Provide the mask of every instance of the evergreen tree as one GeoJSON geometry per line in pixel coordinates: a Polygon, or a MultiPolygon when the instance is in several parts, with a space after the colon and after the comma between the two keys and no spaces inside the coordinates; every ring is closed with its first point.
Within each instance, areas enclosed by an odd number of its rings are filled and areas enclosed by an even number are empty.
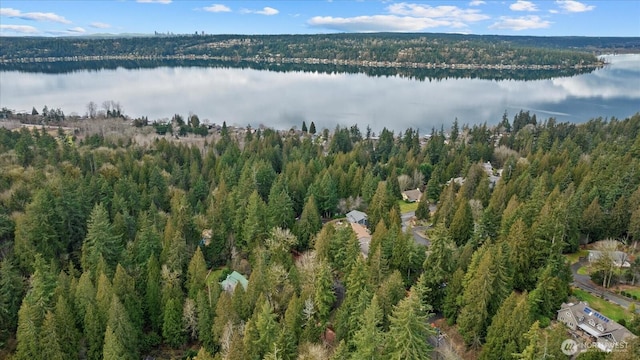
{"type": "Polygon", "coordinates": [[[388,330],[389,324],[389,319],[392,313],[394,306],[396,306],[399,301],[405,297],[406,292],[401,274],[397,271],[393,271],[380,285],[375,294],[382,312],[382,318],[381,322],[384,330],[388,330]]]}
{"type": "Polygon", "coordinates": [[[384,344],[384,333],[381,328],[383,315],[382,310],[378,304],[377,297],[374,295],[369,306],[367,308],[359,321],[361,326],[355,333],[353,339],[353,346],[355,349],[351,357],[355,359],[372,359],[370,360],[382,359],[382,344],[384,344]]]}
{"type": "Polygon", "coordinates": [[[38,317],[33,306],[32,307],[26,299],[23,301],[18,313],[18,323],[16,335],[17,345],[15,359],[23,360],[37,359],[41,357],[41,351],[39,339],[40,331],[38,321],[38,317]]]}
{"type": "Polygon", "coordinates": [[[203,344],[205,348],[212,351],[215,349],[214,345],[213,336],[211,332],[213,323],[213,312],[205,289],[198,292],[196,303],[197,317],[197,326],[198,340],[203,344]]]}
{"type": "Polygon", "coordinates": [[[276,314],[273,313],[271,306],[267,300],[265,299],[262,303],[259,311],[256,311],[255,321],[255,325],[257,333],[257,337],[247,349],[253,354],[255,359],[261,359],[268,353],[273,350],[273,346],[276,340],[276,337],[278,333],[278,323],[276,318],[276,314]]]}
{"type": "Polygon", "coordinates": [[[464,289],[461,303],[462,307],[457,321],[460,333],[468,345],[479,346],[482,342],[486,328],[490,320],[489,307],[490,302],[495,290],[489,286],[493,281],[491,272],[492,258],[490,251],[487,251],[483,254],[479,252],[474,254],[474,258],[479,258],[477,270],[469,267],[466,278],[470,278],[464,289]]]}
{"type": "Polygon", "coordinates": [[[453,255],[456,248],[452,239],[442,224],[438,224],[434,230],[430,235],[431,244],[428,255],[424,263],[424,273],[427,280],[426,286],[433,289],[432,295],[432,302],[435,309],[442,309],[445,293],[448,289],[448,282],[454,270],[455,266],[453,255]],[[443,284],[447,284],[446,288],[443,284]]]}
{"type": "Polygon", "coordinates": [[[297,358],[297,351],[298,341],[302,324],[302,310],[303,302],[294,294],[289,303],[286,309],[281,330],[276,341],[275,348],[280,349],[280,355],[283,360],[293,360],[297,358]]]}
{"type": "Polygon", "coordinates": [[[177,298],[171,298],[166,302],[164,309],[164,315],[162,333],[165,343],[172,348],[177,348],[183,345],[185,341],[185,338],[182,325],[182,319],[183,307],[181,301],[177,298]]]}
{"type": "Polygon", "coordinates": [[[186,287],[188,292],[188,296],[194,300],[197,296],[198,292],[205,288],[205,282],[207,274],[207,267],[204,258],[203,254],[200,247],[198,247],[195,252],[189,264],[186,283],[186,287]]]}
{"type": "Polygon", "coordinates": [[[154,255],[151,255],[147,263],[147,270],[145,294],[145,307],[147,318],[153,331],[159,333],[162,325],[162,301],[160,283],[161,280],[160,267],[154,255]]]}
{"type": "Polygon", "coordinates": [[[11,257],[5,257],[0,263],[0,323],[4,325],[0,329],[0,341],[5,340],[8,336],[16,331],[18,320],[18,312],[20,308],[20,304],[24,289],[23,280],[12,262],[11,257]]]}
{"type": "Polygon", "coordinates": [[[386,338],[385,347],[385,358],[395,360],[413,359],[417,360],[430,359],[430,346],[427,338],[435,333],[428,324],[428,312],[429,308],[422,303],[420,294],[414,287],[407,298],[402,299],[394,309],[393,313],[390,319],[391,324],[386,338]]]}
{"type": "Polygon", "coordinates": [[[314,297],[319,319],[322,324],[326,323],[332,306],[335,300],[335,295],[332,288],[333,280],[330,267],[325,263],[319,263],[315,283],[314,285],[315,289],[315,293],[314,297]]]}
{"type": "Polygon", "coordinates": [[[243,227],[243,245],[246,250],[251,249],[258,244],[262,244],[262,241],[266,238],[267,232],[267,220],[265,212],[266,206],[260,197],[257,191],[254,191],[250,196],[248,201],[246,218],[243,227]]]}
{"type": "Polygon", "coordinates": [[[39,340],[41,353],[37,354],[36,358],[56,360],[63,360],[72,357],[77,356],[77,353],[64,353],[63,350],[61,340],[58,334],[53,313],[47,312],[42,326],[41,335],[39,340]]]}
{"type": "Polygon", "coordinates": [[[488,329],[486,343],[483,347],[480,357],[481,360],[508,359],[512,359],[513,354],[519,353],[524,350],[526,344],[522,336],[529,330],[531,323],[531,315],[526,293],[520,295],[513,292],[502,304],[493,319],[491,325],[488,329]]]}
{"type": "Polygon", "coordinates": [[[299,249],[302,250],[309,248],[311,238],[321,230],[322,222],[313,196],[310,196],[305,205],[299,220],[294,227],[294,232],[299,241],[299,249]]]}
{"type": "MultiPolygon", "coordinates": [[[[114,293],[119,299],[125,310],[132,327],[133,332],[130,336],[134,338],[142,338],[142,329],[144,321],[143,308],[143,302],[138,294],[135,279],[127,273],[125,270],[119,263],[116,268],[116,272],[113,279],[113,287],[114,293]]],[[[116,328],[112,326],[112,330],[116,331],[116,328]]]]}
{"type": "Polygon", "coordinates": [[[132,243],[127,247],[127,251],[129,262],[136,270],[143,270],[151,255],[155,255],[156,259],[160,255],[162,247],[160,236],[155,226],[152,222],[151,215],[144,213],[139,218],[139,228],[132,243]]]}
{"type": "Polygon", "coordinates": [[[465,198],[461,198],[460,202],[451,222],[449,229],[450,229],[451,236],[457,246],[463,246],[470,239],[474,229],[474,223],[470,205],[465,198]]]}
{"type": "Polygon", "coordinates": [[[309,132],[309,133],[315,135],[316,133],[316,127],[314,122],[313,121],[310,123],[309,132]]]}
{"type": "Polygon", "coordinates": [[[107,326],[105,332],[104,357],[107,358],[106,353],[109,352],[110,356],[117,354],[119,359],[134,359],[138,358],[138,337],[134,328],[124,307],[117,296],[113,295],[108,315],[107,326]]]}
{"type": "Polygon", "coordinates": [[[269,219],[268,224],[272,227],[279,227],[288,229],[292,228],[293,221],[295,216],[294,211],[293,202],[285,189],[278,190],[278,188],[275,184],[270,191],[269,200],[266,211],[269,219]]]}
{"type": "Polygon", "coordinates": [[[308,131],[306,123],[306,121],[303,121],[301,130],[303,133],[307,133],[308,131]]]}
{"type": "Polygon", "coordinates": [[[56,303],[54,316],[56,332],[58,337],[62,353],[66,355],[65,358],[76,357],[79,351],[78,343],[80,338],[80,335],[76,327],[76,321],[72,312],[72,309],[67,300],[63,295],[60,295],[56,303]]]}
{"type": "Polygon", "coordinates": [[[15,229],[15,253],[21,268],[32,270],[35,257],[38,253],[48,260],[57,258],[63,249],[64,245],[58,237],[55,225],[57,221],[55,211],[55,204],[53,194],[46,188],[36,192],[32,201],[26,208],[24,214],[17,218],[15,229]]]}
{"type": "Polygon", "coordinates": [[[422,193],[417,209],[415,211],[415,215],[418,220],[422,220],[429,221],[430,219],[430,213],[428,196],[426,191],[422,193]]]}
{"type": "Polygon", "coordinates": [[[569,294],[569,285],[572,280],[570,271],[564,263],[563,259],[556,260],[552,259],[540,276],[535,289],[529,294],[529,298],[531,305],[531,310],[536,319],[549,318],[553,318],[556,311],[567,298],[569,294]]]}
{"type": "Polygon", "coordinates": [[[124,347],[124,346],[119,340],[112,329],[108,325],[105,331],[105,338],[103,351],[102,355],[102,359],[107,360],[129,359],[131,358],[124,347]]]}
{"type": "Polygon", "coordinates": [[[531,239],[525,223],[522,219],[518,219],[512,226],[507,237],[507,242],[509,246],[509,255],[510,263],[513,268],[514,283],[514,287],[520,291],[531,290],[535,284],[535,275],[532,270],[533,264],[532,258],[535,250],[535,242],[531,239]]]}
{"type": "Polygon", "coordinates": [[[113,274],[114,270],[122,251],[122,245],[120,236],[115,234],[112,226],[109,220],[108,214],[105,208],[102,204],[96,204],[91,213],[88,223],[87,235],[83,244],[81,262],[84,271],[90,270],[96,274],[100,257],[102,257],[106,263],[107,267],[107,274],[113,274]]]}
{"type": "Polygon", "coordinates": [[[102,359],[103,353],[103,344],[106,327],[106,323],[100,315],[98,309],[95,304],[92,302],[87,305],[84,321],[84,333],[87,346],[87,358],[90,360],[98,360],[102,359]]]}
{"type": "Polygon", "coordinates": [[[369,226],[376,226],[380,220],[384,221],[387,227],[391,226],[391,220],[389,216],[389,212],[393,207],[395,202],[387,189],[387,187],[384,182],[379,182],[376,190],[372,198],[367,211],[369,226]]]}
{"type": "Polygon", "coordinates": [[[443,313],[449,325],[452,325],[456,322],[462,301],[463,288],[464,272],[460,267],[453,274],[450,282],[448,282],[446,289],[446,295],[443,304],[443,313]]]}

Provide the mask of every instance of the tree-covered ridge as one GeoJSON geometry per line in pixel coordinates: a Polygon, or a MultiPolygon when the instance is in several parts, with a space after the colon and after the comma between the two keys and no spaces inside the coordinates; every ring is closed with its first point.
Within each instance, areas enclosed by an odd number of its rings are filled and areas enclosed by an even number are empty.
{"type": "Polygon", "coordinates": [[[381,33],[376,34],[275,35],[194,35],[115,38],[59,38],[3,37],[0,58],[4,61],[19,61],[34,58],[65,58],[123,56],[133,58],[191,56],[267,62],[323,61],[341,61],[348,65],[357,62],[371,62],[384,66],[392,65],[413,67],[420,64],[485,66],[489,65],[514,66],[541,65],[566,67],[583,66],[594,66],[598,63],[593,51],[639,50],[640,38],[526,37],[483,35],[438,34],[403,34],[381,33]]]}
{"type": "MultiPolygon", "coordinates": [[[[316,133],[315,122],[304,132],[226,128],[208,138],[205,147],[188,146],[167,136],[143,146],[127,138],[85,133],[73,141],[41,131],[0,129],[0,255],[0,321],[0,340],[12,350],[14,359],[100,358],[123,359],[173,349],[200,359],[427,359],[432,351],[428,340],[435,332],[427,322],[430,312],[442,313],[454,325],[468,347],[478,349],[483,359],[535,358],[549,350],[557,358],[564,358],[556,341],[567,335],[550,320],[570,292],[571,274],[561,253],[576,251],[580,242],[606,238],[640,240],[640,113],[626,119],[595,119],[580,125],[539,120],[522,111],[509,120],[507,113],[498,127],[454,125],[449,133],[434,130],[427,141],[411,128],[399,135],[384,129],[376,136],[355,126],[316,133]],[[416,244],[410,232],[403,232],[397,200],[404,189],[423,188],[425,200],[438,204],[436,213],[418,212],[419,217],[433,217],[429,248],[416,244]],[[368,212],[372,236],[367,257],[362,256],[359,241],[351,228],[330,220],[356,208],[368,212]],[[232,269],[248,276],[248,287],[236,286],[234,293],[224,292],[218,284],[232,269]],[[488,160],[503,173],[493,187],[482,164],[488,160]],[[463,185],[449,179],[465,177],[463,185]]],[[[627,325],[638,332],[640,321],[636,318],[627,325]]]]}

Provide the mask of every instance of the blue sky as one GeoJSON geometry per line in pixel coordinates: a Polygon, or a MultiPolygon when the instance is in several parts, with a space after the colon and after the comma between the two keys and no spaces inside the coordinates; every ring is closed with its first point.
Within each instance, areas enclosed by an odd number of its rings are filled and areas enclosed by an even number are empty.
{"type": "Polygon", "coordinates": [[[139,0],[10,1],[2,0],[0,4],[0,35],[54,36],[85,35],[100,33],[140,33],[151,34],[155,32],[181,34],[199,32],[210,34],[288,34],[391,31],[398,32],[434,32],[484,34],[552,36],[640,36],[640,0],[563,0],[525,1],[521,0],[499,1],[480,0],[452,1],[343,1],[339,0],[253,1],[139,0]]]}

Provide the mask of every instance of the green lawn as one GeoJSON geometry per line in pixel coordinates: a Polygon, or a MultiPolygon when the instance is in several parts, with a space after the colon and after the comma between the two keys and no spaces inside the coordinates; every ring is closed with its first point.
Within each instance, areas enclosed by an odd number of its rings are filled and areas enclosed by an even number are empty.
{"type": "Polygon", "coordinates": [[[628,290],[624,290],[628,293],[634,295],[638,298],[640,299],[640,289],[626,289],[628,290]]]}
{"type": "Polygon", "coordinates": [[[578,252],[570,254],[567,254],[565,255],[570,264],[574,264],[574,263],[578,262],[579,258],[582,257],[587,257],[588,255],[588,251],[586,250],[579,250],[578,252]]]}
{"type": "Polygon", "coordinates": [[[588,275],[590,274],[588,268],[585,266],[581,266],[577,271],[578,274],[583,275],[588,275]]]}
{"type": "Polygon", "coordinates": [[[206,279],[206,283],[211,286],[212,285],[218,282],[221,275],[225,269],[226,268],[222,268],[220,269],[212,270],[211,272],[206,279]]]}
{"type": "Polygon", "coordinates": [[[625,319],[625,321],[629,321],[632,317],[632,314],[621,306],[611,303],[601,298],[595,296],[583,290],[574,288],[573,291],[573,295],[580,300],[588,302],[591,307],[611,319],[618,321],[621,319],[625,319]]]}
{"type": "Polygon", "coordinates": [[[418,206],[418,202],[412,203],[408,203],[403,200],[399,200],[397,201],[400,208],[401,213],[404,213],[414,211],[416,210],[418,206]]]}

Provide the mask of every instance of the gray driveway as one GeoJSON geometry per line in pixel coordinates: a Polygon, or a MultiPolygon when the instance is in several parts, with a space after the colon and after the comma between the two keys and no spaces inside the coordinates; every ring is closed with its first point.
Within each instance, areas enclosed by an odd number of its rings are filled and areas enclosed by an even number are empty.
{"type": "MultiPolygon", "coordinates": [[[[610,291],[592,282],[589,275],[584,275],[578,274],[578,269],[583,266],[587,265],[586,261],[583,259],[571,266],[574,282],[571,284],[596,296],[600,297],[628,309],[630,305],[633,301],[627,298],[610,291]]],[[[636,313],[640,313],[640,308],[636,308],[636,313]]]]}

